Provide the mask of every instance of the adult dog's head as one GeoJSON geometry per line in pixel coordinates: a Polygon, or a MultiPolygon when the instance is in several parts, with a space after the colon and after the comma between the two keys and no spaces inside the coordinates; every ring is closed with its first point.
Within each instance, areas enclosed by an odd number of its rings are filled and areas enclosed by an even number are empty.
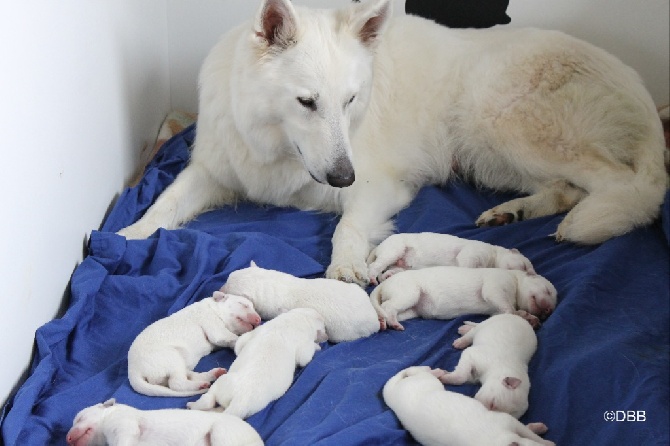
{"type": "Polygon", "coordinates": [[[254,155],[269,162],[283,156],[297,156],[313,179],[320,183],[338,187],[347,187],[354,182],[355,176],[350,136],[364,116],[371,95],[374,52],[391,15],[391,0],[370,0],[365,3],[355,3],[339,10],[317,10],[294,8],[289,0],[263,0],[255,19],[248,39],[237,48],[238,63],[232,91],[236,122],[254,155]]]}

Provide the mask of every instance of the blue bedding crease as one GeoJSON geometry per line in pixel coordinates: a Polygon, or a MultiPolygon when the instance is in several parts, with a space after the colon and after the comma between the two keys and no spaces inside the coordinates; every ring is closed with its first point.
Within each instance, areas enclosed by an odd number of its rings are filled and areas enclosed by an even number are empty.
{"type": "MultiPolygon", "coordinates": [[[[179,230],[159,230],[147,240],[128,241],[113,233],[136,220],[187,163],[196,128],[190,127],[165,145],[147,169],[140,184],[123,192],[100,230],[91,232],[88,254],[71,278],[71,303],[63,318],[49,322],[36,331],[36,353],[29,378],[3,409],[1,429],[6,446],[61,445],[77,411],[110,398],[141,409],[181,408],[193,398],[164,398],[139,395],[132,390],[127,379],[127,351],[135,336],[147,325],[209,295],[223,285],[229,273],[256,261],[259,265],[303,277],[322,277],[332,252],[330,240],[337,221],[336,215],[245,203],[205,213],[179,230]]],[[[530,407],[522,422],[542,421],[550,428],[545,437],[561,445],[669,445],[669,281],[670,199],[666,196],[661,218],[654,224],[593,247],[558,244],[550,237],[563,216],[546,217],[494,228],[476,228],[473,220],[483,211],[512,197],[453,181],[443,187],[424,187],[410,206],[397,215],[398,232],[438,231],[518,249],[531,259],[537,271],[554,283],[560,295],[557,309],[538,331],[539,347],[530,364],[530,407]]],[[[406,322],[404,332],[388,330],[353,342],[326,345],[305,368],[297,371],[293,385],[284,396],[247,420],[269,445],[407,445],[415,443],[383,401],[380,391],[387,379],[405,367],[421,364],[453,370],[461,353],[450,346],[463,320],[482,320],[482,316],[475,315],[444,321],[415,319],[406,322]]],[[[203,358],[196,370],[230,366],[235,354],[225,348],[203,358]]],[[[476,385],[448,386],[452,390],[474,396],[476,385]]]]}

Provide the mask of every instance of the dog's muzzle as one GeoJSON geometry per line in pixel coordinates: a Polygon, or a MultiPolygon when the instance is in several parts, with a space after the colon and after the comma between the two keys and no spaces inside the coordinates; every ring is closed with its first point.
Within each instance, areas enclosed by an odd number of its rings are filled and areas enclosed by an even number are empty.
{"type": "Polygon", "coordinates": [[[330,186],[340,188],[349,186],[355,182],[355,173],[352,165],[348,158],[344,157],[339,159],[335,162],[334,169],[327,173],[326,178],[327,181],[330,186]]]}

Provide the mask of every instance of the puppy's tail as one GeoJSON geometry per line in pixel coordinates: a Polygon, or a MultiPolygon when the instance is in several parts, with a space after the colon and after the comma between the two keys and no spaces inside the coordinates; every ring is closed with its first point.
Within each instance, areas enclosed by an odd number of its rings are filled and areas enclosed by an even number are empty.
{"type": "Polygon", "coordinates": [[[383,285],[379,284],[381,285],[376,286],[374,290],[370,293],[370,300],[372,305],[376,312],[381,323],[385,324],[387,320],[387,316],[381,305],[382,291],[383,285]]]}
{"type": "Polygon", "coordinates": [[[180,391],[174,390],[168,387],[156,384],[150,383],[142,376],[129,374],[129,380],[132,387],[138,393],[150,396],[175,397],[186,397],[206,393],[208,388],[190,391],[180,391]]]}

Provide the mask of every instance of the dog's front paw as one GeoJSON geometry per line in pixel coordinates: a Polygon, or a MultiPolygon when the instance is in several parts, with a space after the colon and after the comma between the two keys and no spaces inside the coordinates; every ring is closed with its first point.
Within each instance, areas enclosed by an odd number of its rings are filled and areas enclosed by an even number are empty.
{"type": "Polygon", "coordinates": [[[144,224],[141,222],[137,222],[118,231],[117,234],[123,236],[128,240],[132,240],[145,239],[155,232],[157,228],[156,227],[144,224]]]}
{"type": "Polygon", "coordinates": [[[332,263],[328,268],[326,272],[326,278],[334,279],[350,283],[355,283],[362,287],[366,287],[369,283],[369,279],[367,266],[365,262],[360,262],[356,263],[332,263]]]}
{"type": "Polygon", "coordinates": [[[485,226],[500,226],[511,223],[521,220],[518,216],[511,212],[498,212],[495,208],[481,214],[479,218],[475,221],[476,225],[480,227],[485,226]]]}

